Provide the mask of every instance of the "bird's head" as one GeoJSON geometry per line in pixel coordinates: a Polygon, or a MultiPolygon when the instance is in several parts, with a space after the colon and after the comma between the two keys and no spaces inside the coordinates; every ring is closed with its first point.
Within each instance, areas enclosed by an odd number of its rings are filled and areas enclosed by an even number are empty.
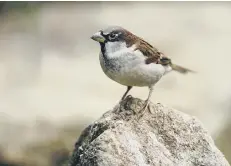
{"type": "Polygon", "coordinates": [[[121,27],[117,26],[110,26],[103,30],[101,30],[92,35],[91,39],[92,39],[100,43],[101,46],[101,51],[103,51],[102,49],[105,49],[103,50],[109,52],[114,52],[122,49],[126,47],[129,47],[136,42],[136,36],[132,34],[132,33],[121,27]]]}

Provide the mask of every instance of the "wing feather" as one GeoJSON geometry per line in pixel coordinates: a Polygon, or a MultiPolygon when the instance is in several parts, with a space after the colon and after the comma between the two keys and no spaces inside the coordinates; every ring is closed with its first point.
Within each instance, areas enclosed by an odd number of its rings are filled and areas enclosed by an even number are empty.
{"type": "Polygon", "coordinates": [[[146,61],[144,62],[147,64],[153,63],[165,65],[170,65],[171,63],[171,59],[167,57],[156,48],[154,47],[150,44],[142,39],[140,39],[138,43],[135,45],[137,46],[136,49],[140,50],[143,54],[143,55],[147,57],[146,61]]]}
{"type": "Polygon", "coordinates": [[[156,64],[160,64],[164,66],[169,66],[174,70],[184,74],[190,72],[194,72],[194,71],[172,63],[171,59],[166,56],[156,48],[141,38],[133,34],[128,31],[124,30],[124,40],[126,41],[127,47],[130,47],[135,44],[136,46],[136,47],[134,51],[137,50],[141,51],[142,53],[146,58],[145,63],[148,64],[154,63],[156,64]]]}

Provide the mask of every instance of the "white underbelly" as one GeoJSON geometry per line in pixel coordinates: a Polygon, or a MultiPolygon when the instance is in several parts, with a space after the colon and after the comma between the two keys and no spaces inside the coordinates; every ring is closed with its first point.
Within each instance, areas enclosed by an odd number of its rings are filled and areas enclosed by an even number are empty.
{"type": "Polygon", "coordinates": [[[147,64],[142,64],[129,68],[122,68],[120,72],[118,73],[117,77],[114,78],[114,80],[124,85],[135,86],[150,86],[155,84],[159,81],[163,74],[159,66],[154,65],[150,65],[144,66],[147,64]],[[152,69],[149,68],[152,67],[152,69]]]}
{"type": "Polygon", "coordinates": [[[132,59],[123,59],[125,58],[119,59],[114,59],[113,64],[119,68],[113,67],[111,67],[104,62],[103,57],[100,57],[100,63],[103,70],[106,75],[113,80],[123,85],[128,86],[138,86],[142,87],[143,86],[151,86],[157,83],[164,74],[165,73],[165,69],[162,65],[158,64],[145,64],[143,60],[131,58],[132,59]]]}

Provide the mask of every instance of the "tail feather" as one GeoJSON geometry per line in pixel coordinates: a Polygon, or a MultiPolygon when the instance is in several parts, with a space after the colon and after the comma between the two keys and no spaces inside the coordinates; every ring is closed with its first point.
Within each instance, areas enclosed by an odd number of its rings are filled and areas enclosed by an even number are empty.
{"type": "Polygon", "coordinates": [[[194,71],[181,66],[174,64],[170,64],[170,65],[173,70],[183,74],[186,74],[190,72],[193,73],[197,73],[194,71]]]}

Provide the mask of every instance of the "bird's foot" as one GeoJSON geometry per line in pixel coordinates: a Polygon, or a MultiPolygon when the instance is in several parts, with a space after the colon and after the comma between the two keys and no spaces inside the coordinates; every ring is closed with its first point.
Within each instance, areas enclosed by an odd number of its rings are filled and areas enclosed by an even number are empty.
{"type": "Polygon", "coordinates": [[[138,113],[137,116],[138,114],[138,119],[142,118],[142,117],[146,111],[146,110],[150,110],[148,111],[151,112],[150,109],[150,104],[149,106],[150,101],[148,100],[146,100],[143,107],[141,109],[138,113]]]}
{"type": "Polygon", "coordinates": [[[121,106],[121,104],[124,100],[125,99],[120,99],[119,103],[121,106]]]}
{"type": "Polygon", "coordinates": [[[119,108],[121,111],[121,106],[125,104],[124,101],[125,103],[125,99],[129,98],[133,98],[131,97],[133,96],[129,95],[123,98],[121,98],[121,100],[119,102],[119,108]]]}
{"type": "Polygon", "coordinates": [[[126,98],[121,98],[119,102],[120,106],[122,103],[125,99],[126,98]]]}

